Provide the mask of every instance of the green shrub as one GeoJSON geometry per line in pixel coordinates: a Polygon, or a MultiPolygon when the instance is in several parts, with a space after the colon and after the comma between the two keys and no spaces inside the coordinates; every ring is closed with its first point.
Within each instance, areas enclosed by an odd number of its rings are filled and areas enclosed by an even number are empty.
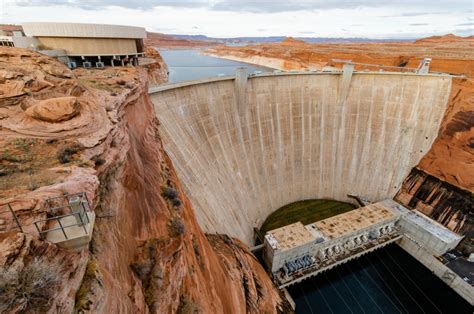
{"type": "Polygon", "coordinates": [[[176,313],[179,314],[190,314],[199,313],[201,312],[198,303],[193,300],[190,296],[185,295],[181,295],[180,298],[180,302],[176,313]]]}
{"type": "Polygon", "coordinates": [[[173,235],[174,236],[178,236],[184,234],[185,230],[185,226],[181,219],[177,217],[173,217],[170,222],[170,228],[173,235]]]}
{"type": "Polygon", "coordinates": [[[162,195],[166,198],[170,200],[172,200],[178,197],[179,194],[178,193],[174,188],[170,187],[165,187],[164,189],[163,187],[162,195]]]}
{"type": "Polygon", "coordinates": [[[92,159],[92,160],[96,166],[100,166],[104,164],[105,164],[106,160],[98,156],[94,156],[92,159]]]}
{"type": "Polygon", "coordinates": [[[0,271],[0,313],[9,311],[22,312],[22,311],[31,310],[35,312],[42,312],[48,308],[57,291],[61,279],[57,265],[52,265],[39,260],[35,259],[20,271],[16,271],[11,269],[0,271]]]}
{"type": "Polygon", "coordinates": [[[173,205],[173,206],[177,207],[181,206],[182,202],[180,198],[179,197],[179,192],[175,189],[171,187],[168,186],[163,188],[162,194],[166,199],[170,200],[173,205]]]}
{"type": "Polygon", "coordinates": [[[180,199],[179,198],[175,198],[172,200],[172,204],[177,207],[181,206],[182,203],[180,199]]]}
{"type": "Polygon", "coordinates": [[[21,162],[22,160],[18,156],[14,155],[7,150],[5,150],[0,156],[0,161],[5,160],[3,161],[7,161],[13,163],[21,162]]]}
{"type": "Polygon", "coordinates": [[[72,161],[72,156],[78,152],[82,149],[83,149],[82,145],[78,144],[79,143],[75,143],[73,144],[65,145],[60,147],[57,153],[57,157],[60,162],[60,163],[64,164],[69,162],[72,161]]]}

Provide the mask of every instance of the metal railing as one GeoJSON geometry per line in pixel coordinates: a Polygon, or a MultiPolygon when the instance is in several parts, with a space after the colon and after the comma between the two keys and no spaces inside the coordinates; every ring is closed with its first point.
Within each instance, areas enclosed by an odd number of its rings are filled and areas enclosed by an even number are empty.
{"type": "Polygon", "coordinates": [[[90,223],[90,219],[86,211],[82,213],[72,213],[36,221],[33,222],[40,236],[40,238],[44,240],[47,233],[58,230],[61,230],[66,240],[70,239],[67,235],[65,228],[68,228],[78,226],[82,226],[85,235],[89,234],[85,225],[90,223]],[[45,230],[41,230],[41,228],[37,225],[41,223],[47,224],[53,221],[55,221],[58,223],[59,227],[50,228],[45,230]],[[73,224],[63,225],[61,220],[67,217],[71,217],[74,216],[77,222],[73,224]]]}
{"type": "Polygon", "coordinates": [[[33,222],[39,234],[41,239],[45,239],[47,233],[60,230],[67,241],[69,238],[65,229],[78,226],[83,228],[85,235],[89,234],[85,225],[90,223],[88,212],[91,212],[90,203],[85,192],[79,192],[81,193],[67,194],[60,196],[47,199],[45,203],[54,217],[38,220],[33,222]],[[77,223],[63,225],[63,220],[69,217],[74,217],[77,223]],[[44,226],[52,223],[56,221],[59,226],[42,230],[44,226]],[[64,214],[57,215],[62,212],[64,214]]]}
{"type": "Polygon", "coordinates": [[[356,65],[371,67],[382,68],[393,69],[397,69],[401,71],[402,72],[406,71],[407,72],[411,72],[416,73],[417,69],[417,68],[408,67],[400,66],[392,66],[380,64],[374,64],[357,62],[353,62],[350,60],[334,59],[330,60],[336,63],[348,63],[356,65]]]}
{"type": "Polygon", "coordinates": [[[23,233],[23,229],[19,221],[19,220],[11,206],[10,203],[6,203],[8,204],[0,205],[0,219],[4,219],[5,230],[0,230],[0,232],[5,232],[18,228],[23,233]],[[8,218],[2,215],[9,212],[15,225],[13,227],[9,228],[7,226],[8,222],[8,218]]]}
{"type": "Polygon", "coordinates": [[[74,210],[70,205],[75,203],[79,200],[87,202],[87,207],[89,208],[83,210],[89,211],[90,203],[85,192],[79,192],[81,193],[69,194],[65,194],[61,196],[49,198],[45,201],[46,206],[48,206],[49,210],[54,214],[59,211],[68,208],[72,211],[74,210]]]}
{"type": "Polygon", "coordinates": [[[372,67],[379,68],[380,70],[387,69],[392,70],[397,70],[401,73],[405,73],[407,72],[419,74],[445,74],[441,72],[429,71],[430,64],[431,62],[431,58],[423,58],[420,62],[419,67],[415,68],[403,66],[394,66],[379,64],[375,64],[356,62],[352,62],[352,60],[335,59],[331,59],[332,62],[337,63],[347,63],[371,68],[372,67]]]}

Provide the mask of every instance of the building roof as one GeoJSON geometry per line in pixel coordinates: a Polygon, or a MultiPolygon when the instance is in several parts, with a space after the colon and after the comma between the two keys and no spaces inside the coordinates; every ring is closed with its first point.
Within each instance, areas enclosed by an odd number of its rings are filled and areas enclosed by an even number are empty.
{"type": "Polygon", "coordinates": [[[420,227],[427,232],[436,237],[440,240],[446,243],[450,243],[458,241],[463,238],[463,237],[450,230],[446,227],[434,220],[428,217],[416,210],[410,210],[392,200],[384,200],[382,203],[385,207],[390,208],[396,212],[400,213],[406,221],[410,222],[420,227]]]}
{"type": "Polygon", "coordinates": [[[272,246],[275,249],[285,250],[288,249],[303,245],[311,241],[315,240],[314,236],[305,228],[301,222],[297,222],[280,228],[269,231],[266,236],[268,241],[272,246]]]}
{"type": "Polygon", "coordinates": [[[373,225],[386,222],[394,219],[400,216],[399,212],[391,209],[391,207],[382,202],[372,204],[338,215],[304,226],[299,222],[269,231],[266,235],[267,240],[273,249],[285,250],[297,247],[313,241],[324,241],[333,239],[368,228],[373,225]]]}
{"type": "Polygon", "coordinates": [[[378,203],[375,203],[338,215],[313,223],[328,239],[333,239],[371,226],[372,225],[386,221],[395,218],[396,214],[389,209],[378,203]]]}
{"type": "Polygon", "coordinates": [[[146,38],[146,28],[140,27],[117,25],[97,24],[75,23],[63,23],[41,22],[34,22],[32,23],[25,23],[22,25],[24,31],[27,36],[40,37],[72,37],[95,38],[116,38],[139,39],[146,38]]]}
{"type": "Polygon", "coordinates": [[[426,231],[440,240],[446,243],[452,243],[458,241],[464,237],[458,235],[447,228],[417,211],[413,210],[405,214],[404,218],[412,223],[417,225],[421,227],[426,231]]]}

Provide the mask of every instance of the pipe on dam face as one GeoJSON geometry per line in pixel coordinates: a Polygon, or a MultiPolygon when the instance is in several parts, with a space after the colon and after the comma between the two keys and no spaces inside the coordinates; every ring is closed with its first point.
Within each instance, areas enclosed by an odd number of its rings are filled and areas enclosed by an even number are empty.
{"type": "Polygon", "coordinates": [[[354,73],[350,75],[338,73],[287,74],[254,76],[245,81],[245,87],[238,86],[231,77],[163,87],[150,94],[158,117],[165,147],[192,202],[203,231],[224,233],[239,238],[250,246],[253,235],[253,227],[259,227],[270,213],[282,206],[303,199],[326,198],[349,202],[348,194],[365,196],[374,201],[391,198],[396,194],[403,180],[429,149],[437,135],[451,89],[451,77],[440,75],[419,75],[395,73],[354,73]]]}

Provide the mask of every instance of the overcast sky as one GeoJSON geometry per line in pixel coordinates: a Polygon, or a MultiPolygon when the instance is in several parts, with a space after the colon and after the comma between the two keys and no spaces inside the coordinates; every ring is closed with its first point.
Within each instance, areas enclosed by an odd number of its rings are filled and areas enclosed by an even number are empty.
{"type": "Polygon", "coordinates": [[[464,36],[473,35],[474,21],[474,0],[406,0],[394,1],[372,0],[243,0],[123,0],[116,1],[96,0],[0,0],[0,23],[18,23],[36,21],[75,22],[117,24],[142,26],[151,31],[175,34],[201,34],[216,37],[260,36],[331,37],[411,38],[450,33],[464,36]]]}

